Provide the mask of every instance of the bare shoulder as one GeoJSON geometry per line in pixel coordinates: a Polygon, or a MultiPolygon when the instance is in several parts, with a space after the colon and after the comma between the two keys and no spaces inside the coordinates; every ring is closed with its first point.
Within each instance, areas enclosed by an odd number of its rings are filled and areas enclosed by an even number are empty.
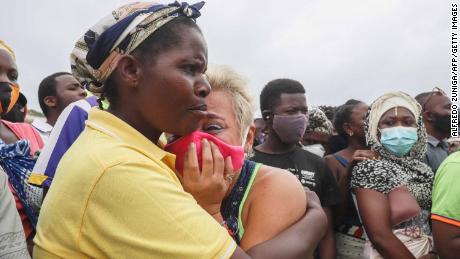
{"type": "Polygon", "coordinates": [[[336,158],[333,155],[329,154],[331,155],[326,155],[324,158],[325,163],[331,168],[329,169],[333,169],[339,167],[340,164],[339,163],[336,158]]]}
{"type": "Polygon", "coordinates": [[[332,154],[330,154],[325,156],[324,155],[324,159],[326,163],[330,163],[333,164],[338,163],[338,162],[332,154]]]}
{"type": "Polygon", "coordinates": [[[306,194],[302,186],[295,176],[288,171],[263,165],[261,165],[249,194],[248,199],[243,208],[242,217],[242,222],[245,229],[244,235],[241,241],[241,247],[246,250],[260,243],[272,238],[299,220],[305,214],[307,203],[306,198],[306,194]]]}
{"type": "Polygon", "coordinates": [[[344,168],[343,167],[337,160],[334,156],[334,155],[331,154],[324,157],[324,160],[326,164],[329,168],[332,174],[338,183],[339,180],[340,181],[344,172],[344,168]]]}
{"type": "Polygon", "coordinates": [[[288,192],[292,195],[298,195],[305,196],[304,188],[299,181],[295,175],[286,170],[265,165],[261,165],[257,176],[254,183],[254,191],[269,191],[273,193],[279,193],[288,192]]]}

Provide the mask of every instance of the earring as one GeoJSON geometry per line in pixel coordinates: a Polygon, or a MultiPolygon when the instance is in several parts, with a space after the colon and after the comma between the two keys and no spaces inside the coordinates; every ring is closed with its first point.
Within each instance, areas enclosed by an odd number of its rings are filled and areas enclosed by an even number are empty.
{"type": "Polygon", "coordinates": [[[249,150],[245,150],[244,155],[245,159],[248,160],[252,158],[253,156],[254,158],[255,153],[254,155],[254,150],[251,148],[247,149],[249,150]]]}

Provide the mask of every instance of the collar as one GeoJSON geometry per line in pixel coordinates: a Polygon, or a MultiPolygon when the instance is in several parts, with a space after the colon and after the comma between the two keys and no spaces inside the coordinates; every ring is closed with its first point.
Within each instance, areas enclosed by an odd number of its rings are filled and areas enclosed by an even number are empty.
{"type": "Polygon", "coordinates": [[[431,146],[436,147],[440,145],[440,146],[444,148],[448,148],[449,144],[448,146],[447,138],[444,139],[440,141],[436,138],[429,134],[427,134],[427,141],[431,146]]]}
{"type": "Polygon", "coordinates": [[[49,124],[43,121],[39,120],[34,120],[31,125],[39,131],[43,133],[50,133],[52,130],[53,128],[54,127],[49,124]]]}
{"type": "Polygon", "coordinates": [[[87,127],[91,128],[111,137],[117,141],[125,143],[132,147],[133,147],[148,157],[154,160],[161,160],[172,169],[174,169],[175,161],[175,155],[174,155],[163,150],[158,146],[152,142],[139,132],[124,121],[109,112],[101,110],[97,107],[92,107],[88,114],[88,119],[85,123],[87,127]]]}

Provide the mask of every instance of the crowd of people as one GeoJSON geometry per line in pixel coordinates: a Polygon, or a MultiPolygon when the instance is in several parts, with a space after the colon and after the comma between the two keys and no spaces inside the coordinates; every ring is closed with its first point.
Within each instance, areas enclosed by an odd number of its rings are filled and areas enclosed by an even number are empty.
{"type": "Polygon", "coordinates": [[[207,45],[202,32],[196,22],[204,2],[193,4],[175,2],[171,4],[130,3],[115,10],[86,31],[77,42],[70,56],[71,72],[55,72],[38,83],[38,101],[46,120],[26,123],[27,100],[18,83],[19,70],[13,49],[0,40],[0,258],[320,258],[368,259],[381,258],[460,258],[460,176],[460,140],[451,137],[451,100],[439,87],[413,96],[400,91],[386,92],[371,103],[350,99],[336,109],[332,118],[319,108],[307,106],[311,99],[302,83],[294,79],[280,78],[269,81],[259,95],[260,104],[258,113],[244,77],[226,65],[208,65],[207,45]]]}

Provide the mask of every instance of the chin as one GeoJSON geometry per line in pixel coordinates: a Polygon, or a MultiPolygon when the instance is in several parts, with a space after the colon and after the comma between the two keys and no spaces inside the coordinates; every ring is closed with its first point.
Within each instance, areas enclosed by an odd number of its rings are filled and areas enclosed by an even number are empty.
{"type": "Polygon", "coordinates": [[[184,124],[179,126],[181,127],[177,127],[177,124],[176,127],[172,130],[171,130],[167,132],[175,136],[184,136],[189,134],[197,130],[198,130],[199,126],[198,123],[194,123],[192,126],[192,123],[182,123],[184,124]]]}

